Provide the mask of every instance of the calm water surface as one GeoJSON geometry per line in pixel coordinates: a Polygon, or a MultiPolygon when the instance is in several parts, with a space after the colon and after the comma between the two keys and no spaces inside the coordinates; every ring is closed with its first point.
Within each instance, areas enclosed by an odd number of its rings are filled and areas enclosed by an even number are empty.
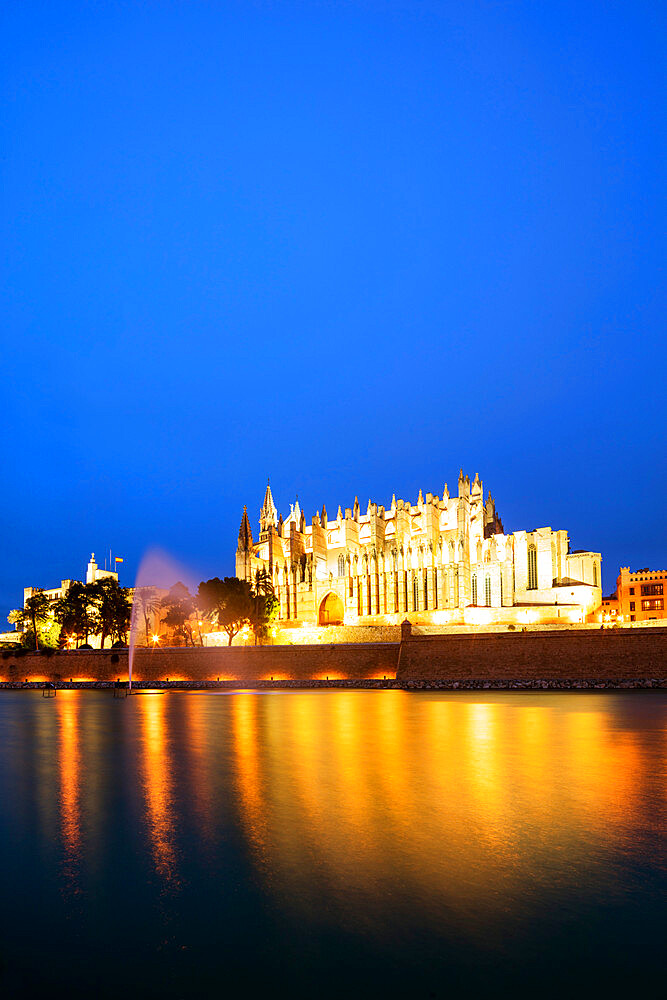
{"type": "Polygon", "coordinates": [[[281,991],[294,997],[535,995],[600,995],[604,989],[648,996],[664,989],[667,874],[664,839],[667,781],[667,695],[657,692],[599,693],[423,693],[342,691],[238,693],[147,693],[116,701],[109,692],[71,692],[47,700],[34,692],[0,692],[0,996],[26,996],[67,986],[68,997],[261,995],[281,991]]]}

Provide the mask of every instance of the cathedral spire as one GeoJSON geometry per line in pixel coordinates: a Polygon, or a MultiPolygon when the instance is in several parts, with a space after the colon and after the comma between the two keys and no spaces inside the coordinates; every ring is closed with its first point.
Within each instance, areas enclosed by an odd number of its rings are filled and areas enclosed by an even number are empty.
{"type": "Polygon", "coordinates": [[[267,478],[267,484],[263,504],[260,513],[260,532],[268,531],[272,527],[276,527],[277,523],[277,510],[274,503],[270,486],[270,482],[267,478]]]}
{"type": "Polygon", "coordinates": [[[251,528],[247,512],[247,507],[244,505],[242,518],[238,536],[238,551],[246,551],[253,547],[253,541],[251,528]]]}

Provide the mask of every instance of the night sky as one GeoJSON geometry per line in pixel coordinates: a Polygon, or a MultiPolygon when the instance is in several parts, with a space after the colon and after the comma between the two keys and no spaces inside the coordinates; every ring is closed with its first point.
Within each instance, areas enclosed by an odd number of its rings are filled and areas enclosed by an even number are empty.
{"type": "Polygon", "coordinates": [[[602,551],[604,592],[613,590],[619,565],[667,567],[665,428],[665,65],[667,6],[659,2],[388,3],[79,3],[4,1],[0,17],[0,172],[3,488],[0,492],[0,613],[21,604],[24,585],[56,586],[63,577],[81,577],[91,550],[124,556],[120,582],[130,585],[146,548],[158,544],[199,578],[232,573],[242,505],[247,502],[254,532],[267,477],[284,515],[297,494],[306,512],[390,500],[455,489],[459,467],[491,489],[507,531],[548,525],[569,530],[572,546],[602,551]]]}

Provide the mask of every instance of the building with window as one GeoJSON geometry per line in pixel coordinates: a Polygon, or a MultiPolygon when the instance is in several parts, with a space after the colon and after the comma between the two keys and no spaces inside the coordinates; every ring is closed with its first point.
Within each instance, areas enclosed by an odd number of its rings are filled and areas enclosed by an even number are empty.
{"type": "MultiPolygon", "coordinates": [[[[57,602],[66,595],[74,583],[82,582],[71,579],[63,579],[58,587],[47,588],[25,587],[23,595],[23,604],[38,591],[44,594],[54,610],[57,602]]],[[[86,583],[93,583],[104,578],[109,577],[118,581],[118,572],[100,568],[96,562],[94,553],[92,553],[86,571],[86,583]]],[[[0,642],[13,643],[20,639],[22,628],[15,628],[14,630],[0,633],[0,642]]],[[[91,635],[88,640],[94,648],[98,648],[100,644],[100,637],[91,635]]],[[[49,624],[54,623],[53,611],[50,611],[49,624]]],[[[116,566],[121,559],[115,561],[116,566]]]]}
{"type": "Polygon", "coordinates": [[[618,613],[624,622],[641,622],[666,618],[665,609],[665,596],[667,592],[667,571],[650,570],[646,568],[631,572],[629,567],[621,567],[617,582],[616,598],[618,603],[618,613]]]}
{"type": "Polygon", "coordinates": [[[258,539],[254,539],[245,507],[237,543],[236,575],[251,582],[259,571],[268,571],[279,601],[281,624],[395,624],[406,618],[416,624],[558,623],[581,622],[590,618],[601,605],[601,553],[578,550],[571,553],[567,532],[546,527],[506,534],[490,493],[485,502],[482,483],[477,474],[472,482],[460,471],[457,495],[450,495],[446,483],[441,497],[420,491],[415,503],[394,498],[386,507],[370,501],[363,513],[356,497],[352,508],[338,509],[335,519],[329,519],[325,506],[312,517],[309,525],[297,500],[286,519],[278,514],[268,485],[260,513],[258,539]]]}
{"type": "Polygon", "coordinates": [[[602,623],[621,623],[622,619],[620,612],[619,603],[615,593],[608,596],[603,596],[601,606],[598,615],[598,621],[602,623]]]}
{"type": "MultiPolygon", "coordinates": [[[[30,597],[39,589],[41,589],[50,602],[54,603],[65,595],[75,581],[70,579],[62,580],[59,587],[43,589],[41,588],[28,587],[24,588],[24,607],[26,601],[30,597]]],[[[97,565],[94,552],[92,553],[86,572],[86,583],[92,583],[104,578],[109,577],[118,581],[118,573],[107,569],[102,569],[97,565]]]]}

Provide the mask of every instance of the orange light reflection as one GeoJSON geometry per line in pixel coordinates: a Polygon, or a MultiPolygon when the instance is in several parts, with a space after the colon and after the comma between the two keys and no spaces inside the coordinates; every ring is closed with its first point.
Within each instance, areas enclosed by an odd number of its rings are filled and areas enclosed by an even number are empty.
{"type": "Polygon", "coordinates": [[[138,713],[141,727],[141,759],[140,766],[145,797],[150,840],[157,872],[167,884],[173,885],[177,878],[174,803],[166,717],[168,698],[162,695],[138,695],[132,699],[138,713]]]}

